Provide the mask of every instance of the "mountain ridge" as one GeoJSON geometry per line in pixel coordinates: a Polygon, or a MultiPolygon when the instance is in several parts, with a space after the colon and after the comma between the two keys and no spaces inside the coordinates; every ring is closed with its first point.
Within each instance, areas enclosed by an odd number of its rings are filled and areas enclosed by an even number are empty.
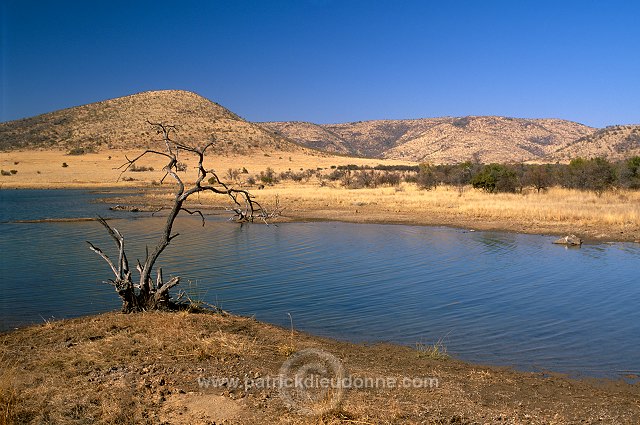
{"type": "Polygon", "coordinates": [[[137,149],[158,146],[159,142],[147,120],[176,124],[179,130],[176,137],[185,144],[199,145],[215,141],[217,153],[243,155],[258,152],[280,151],[284,152],[317,151],[351,156],[433,163],[456,163],[473,159],[485,162],[563,162],[579,156],[586,157],[603,156],[614,160],[640,154],[640,125],[618,125],[597,129],[573,121],[551,118],[519,118],[495,116],[477,116],[371,120],[342,123],[319,124],[301,121],[287,121],[252,123],[220,105],[193,92],[178,90],[149,91],[60,110],[22,119],[0,123],[0,150],[27,149],[54,149],[83,152],[104,149],[137,149]]]}
{"type": "Polygon", "coordinates": [[[321,124],[293,122],[272,122],[260,123],[264,127],[304,145],[345,154],[417,161],[440,162],[460,162],[476,157],[485,162],[532,161],[546,159],[555,160],[552,153],[574,141],[592,134],[596,129],[572,121],[550,118],[532,119],[492,116],[470,116],[466,117],[444,117],[401,120],[373,120],[334,124],[321,124]],[[321,135],[332,142],[330,146],[323,146],[321,135]]]}
{"type": "Polygon", "coordinates": [[[195,93],[181,90],[162,90],[144,92],[55,111],[27,118],[0,123],[0,150],[53,148],[53,149],[94,151],[103,148],[117,149],[144,148],[156,146],[160,143],[147,121],[175,124],[178,129],[176,136],[181,142],[197,146],[214,141],[219,152],[243,154],[257,150],[273,151],[272,150],[295,151],[307,150],[282,137],[274,135],[260,126],[245,120],[222,106],[195,93]]]}

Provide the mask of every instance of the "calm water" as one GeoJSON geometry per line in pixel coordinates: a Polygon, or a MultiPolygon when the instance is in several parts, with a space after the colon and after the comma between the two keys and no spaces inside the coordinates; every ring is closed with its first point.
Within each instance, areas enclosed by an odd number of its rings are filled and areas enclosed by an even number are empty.
{"type": "MultiPolygon", "coordinates": [[[[230,311],[288,327],[288,312],[293,316],[295,328],[316,334],[358,341],[387,341],[405,344],[432,343],[441,338],[454,356],[474,362],[509,365],[528,370],[544,369],[596,376],[611,376],[640,372],[640,285],[637,274],[640,257],[639,244],[588,245],[576,250],[553,245],[551,237],[505,233],[471,232],[448,228],[334,223],[293,223],[274,226],[234,224],[212,217],[203,229],[198,220],[187,217],[179,219],[175,230],[181,233],[160,260],[166,278],[171,274],[183,276],[182,288],[202,299],[230,311]]],[[[76,191],[0,191],[0,271],[1,275],[0,326],[4,330],[28,323],[118,309],[119,301],[111,286],[100,283],[111,276],[107,265],[87,248],[86,239],[113,252],[112,243],[97,222],[43,223],[13,223],[17,219],[56,217],[85,217],[100,214],[115,218],[111,223],[128,237],[130,260],[143,255],[145,242],[151,244],[164,219],[143,214],[110,213],[103,204],[89,203],[97,195],[76,191]]]]}

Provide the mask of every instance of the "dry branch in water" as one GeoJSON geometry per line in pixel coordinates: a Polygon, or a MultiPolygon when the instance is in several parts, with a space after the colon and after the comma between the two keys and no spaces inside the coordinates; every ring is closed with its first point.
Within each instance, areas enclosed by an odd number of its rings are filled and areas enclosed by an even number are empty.
{"type": "Polygon", "coordinates": [[[200,216],[204,227],[204,216],[201,211],[188,209],[183,206],[189,197],[200,192],[211,192],[229,197],[232,202],[232,219],[239,223],[252,222],[257,219],[267,223],[269,219],[277,217],[280,212],[277,205],[271,213],[261,206],[247,190],[233,188],[222,182],[213,170],[207,170],[204,166],[205,152],[215,144],[210,143],[201,148],[192,147],[171,139],[173,133],[177,132],[177,126],[147,121],[162,137],[166,151],[148,149],[132,159],[126,158],[127,162],[119,167],[123,173],[146,155],[157,155],[167,158],[167,164],[163,167],[164,175],[160,182],[171,176],[176,183],[177,189],[174,195],[172,205],[158,243],[152,251],[147,250],[144,262],[137,261],[136,268],[139,274],[139,283],[134,284],[126,255],[124,236],[116,229],[111,227],[102,217],[98,221],[103,225],[118,247],[118,259],[116,264],[99,248],[88,241],[89,247],[106,261],[116,278],[108,281],[115,288],[123,303],[122,311],[126,313],[170,308],[172,304],[168,290],[180,283],[180,277],[174,277],[167,282],[163,282],[162,269],[157,270],[155,282],[152,278],[152,272],[158,258],[178,233],[172,234],[173,224],[178,215],[183,211],[191,215],[196,214],[200,216]],[[180,153],[196,156],[198,160],[196,181],[192,186],[187,187],[184,181],[178,174],[180,166],[178,159],[180,153]]]}

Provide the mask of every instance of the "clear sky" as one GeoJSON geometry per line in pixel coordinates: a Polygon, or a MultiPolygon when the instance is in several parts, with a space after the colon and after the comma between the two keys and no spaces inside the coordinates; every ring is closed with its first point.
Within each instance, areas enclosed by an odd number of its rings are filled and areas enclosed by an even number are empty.
{"type": "Polygon", "coordinates": [[[384,1],[321,0],[261,1],[245,0],[203,1],[1,0],[1,122],[147,90],[180,89],[195,91],[251,121],[298,120],[325,123],[388,118],[392,119],[446,116],[483,115],[563,118],[598,127],[615,124],[640,123],[640,0],[565,1],[493,0],[463,1],[384,1]]]}

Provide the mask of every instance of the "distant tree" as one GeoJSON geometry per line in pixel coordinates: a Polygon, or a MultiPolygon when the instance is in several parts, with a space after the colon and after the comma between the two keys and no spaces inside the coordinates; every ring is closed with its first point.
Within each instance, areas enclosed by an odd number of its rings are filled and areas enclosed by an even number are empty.
{"type": "Polygon", "coordinates": [[[635,156],[625,161],[620,164],[620,168],[619,177],[621,185],[627,188],[632,189],[640,189],[640,156],[635,156]]]}
{"type": "Polygon", "coordinates": [[[564,174],[563,182],[563,186],[578,189],[587,189],[587,166],[588,160],[579,157],[570,161],[570,162],[564,174]]]}
{"type": "Polygon", "coordinates": [[[615,168],[609,161],[601,157],[591,159],[577,158],[572,160],[569,164],[562,182],[563,186],[583,190],[594,191],[597,195],[601,195],[605,191],[610,189],[616,185],[618,180],[615,168]]]}
{"type": "Polygon", "coordinates": [[[419,169],[416,181],[417,184],[420,189],[432,190],[436,187],[438,182],[437,178],[437,174],[435,168],[429,164],[425,163],[419,165],[419,169]]]}
{"type": "Polygon", "coordinates": [[[523,185],[533,187],[538,193],[545,190],[549,187],[553,185],[554,181],[552,167],[546,163],[545,165],[528,165],[523,173],[522,182],[523,185]]]}
{"type": "Polygon", "coordinates": [[[472,177],[471,182],[474,188],[480,188],[492,193],[495,192],[515,192],[519,185],[516,172],[511,168],[505,165],[493,163],[484,166],[481,171],[472,177]]]}
{"type": "Polygon", "coordinates": [[[379,185],[395,186],[399,186],[401,179],[401,175],[397,172],[393,172],[385,171],[380,173],[376,175],[376,184],[379,185]]]}
{"type": "Polygon", "coordinates": [[[277,177],[274,170],[272,168],[268,167],[265,171],[261,171],[259,176],[260,180],[263,184],[275,184],[277,181],[277,177]]]}
{"type": "Polygon", "coordinates": [[[587,189],[595,192],[599,196],[604,192],[614,187],[617,182],[617,177],[615,168],[607,159],[600,157],[587,161],[586,167],[587,189]]]}
{"type": "Polygon", "coordinates": [[[353,189],[368,188],[373,188],[377,187],[378,181],[374,170],[361,170],[353,173],[353,177],[350,184],[348,187],[353,189]]]}

